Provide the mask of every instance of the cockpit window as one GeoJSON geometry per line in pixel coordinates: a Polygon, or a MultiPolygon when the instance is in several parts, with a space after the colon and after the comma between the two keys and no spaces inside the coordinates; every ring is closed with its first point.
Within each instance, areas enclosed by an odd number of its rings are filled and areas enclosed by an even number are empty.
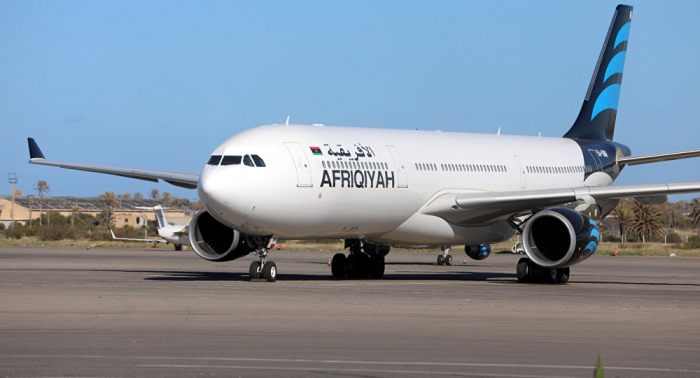
{"type": "Polygon", "coordinates": [[[223,166],[228,165],[237,165],[241,164],[242,157],[240,156],[230,156],[226,155],[228,156],[224,156],[221,162],[222,167],[223,166]]]}
{"type": "Polygon", "coordinates": [[[251,155],[254,162],[257,167],[264,167],[266,166],[262,158],[261,158],[257,155],[251,155]]]}
{"type": "Polygon", "coordinates": [[[218,165],[221,160],[222,156],[220,155],[212,155],[207,163],[209,165],[214,165],[214,166],[218,165]]]}
{"type": "Polygon", "coordinates": [[[246,166],[254,167],[253,161],[249,155],[245,155],[243,161],[246,166]]]}

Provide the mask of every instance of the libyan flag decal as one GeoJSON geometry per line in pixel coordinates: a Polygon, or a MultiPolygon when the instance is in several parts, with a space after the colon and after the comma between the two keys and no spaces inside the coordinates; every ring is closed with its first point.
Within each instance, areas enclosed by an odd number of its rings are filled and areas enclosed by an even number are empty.
{"type": "Polygon", "coordinates": [[[311,150],[314,155],[323,155],[323,154],[320,148],[318,147],[310,147],[311,150]]]}

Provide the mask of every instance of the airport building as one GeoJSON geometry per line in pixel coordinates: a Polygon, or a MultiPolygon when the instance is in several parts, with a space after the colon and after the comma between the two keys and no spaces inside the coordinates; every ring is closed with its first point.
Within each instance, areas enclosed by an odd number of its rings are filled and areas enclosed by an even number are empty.
{"type": "MultiPolygon", "coordinates": [[[[101,200],[96,197],[53,197],[45,196],[41,198],[37,196],[15,196],[14,212],[12,203],[12,196],[0,196],[0,222],[4,223],[6,227],[10,224],[14,213],[14,220],[24,224],[28,223],[30,218],[37,219],[40,213],[45,215],[48,211],[70,217],[72,213],[72,208],[77,207],[81,208],[78,213],[96,216],[105,209],[101,200]]],[[[118,199],[117,206],[113,209],[115,226],[120,227],[127,225],[137,228],[145,226],[147,221],[155,221],[155,212],[151,210],[138,209],[137,207],[153,207],[157,205],[168,207],[157,200],[147,199],[135,199],[118,199]]],[[[183,209],[166,209],[165,214],[169,223],[182,224],[188,224],[192,216],[187,216],[183,209]]]]}

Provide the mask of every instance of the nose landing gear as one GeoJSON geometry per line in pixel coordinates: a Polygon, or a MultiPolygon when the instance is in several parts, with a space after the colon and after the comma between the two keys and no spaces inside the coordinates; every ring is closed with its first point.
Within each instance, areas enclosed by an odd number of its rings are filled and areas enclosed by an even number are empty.
{"type": "Polygon", "coordinates": [[[259,260],[251,262],[249,269],[249,275],[251,280],[258,279],[264,279],[270,282],[276,282],[277,272],[276,264],[272,261],[267,260],[268,251],[270,247],[277,242],[277,236],[273,235],[266,238],[260,238],[260,240],[252,240],[251,244],[249,240],[249,245],[253,245],[257,247],[251,254],[255,254],[259,260]]]}

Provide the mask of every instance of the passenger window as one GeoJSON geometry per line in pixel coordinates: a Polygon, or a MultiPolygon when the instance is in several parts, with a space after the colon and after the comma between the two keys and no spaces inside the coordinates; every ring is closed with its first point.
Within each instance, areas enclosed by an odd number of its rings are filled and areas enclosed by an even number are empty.
{"type": "Polygon", "coordinates": [[[326,166],[325,161],[322,161],[322,165],[325,170],[326,166]]]}
{"type": "Polygon", "coordinates": [[[246,166],[254,167],[253,161],[249,155],[245,155],[243,161],[246,166]]]}
{"type": "Polygon", "coordinates": [[[212,155],[207,163],[209,165],[217,166],[219,163],[222,157],[221,155],[212,155]]]}
{"type": "Polygon", "coordinates": [[[224,156],[221,162],[222,167],[223,166],[230,165],[239,165],[241,162],[242,157],[240,156],[224,156]]]}
{"type": "Polygon", "coordinates": [[[252,155],[252,158],[255,163],[256,166],[259,167],[264,167],[266,166],[262,158],[261,158],[257,155],[252,155]]]}

